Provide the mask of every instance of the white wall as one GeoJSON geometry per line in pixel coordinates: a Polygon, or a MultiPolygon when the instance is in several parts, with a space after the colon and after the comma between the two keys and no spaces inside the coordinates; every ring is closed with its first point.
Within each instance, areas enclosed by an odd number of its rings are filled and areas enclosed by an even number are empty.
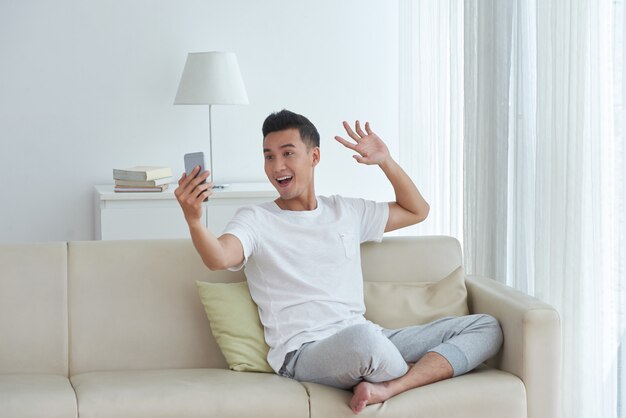
{"type": "Polygon", "coordinates": [[[393,192],[378,168],[356,165],[349,152],[331,139],[341,132],[341,120],[368,119],[397,157],[398,139],[398,1],[351,0],[293,1],[267,0],[262,2],[239,0],[222,1],[164,0],[103,1],[65,0],[0,0],[0,164],[4,186],[0,196],[0,242],[20,242],[93,239],[93,185],[112,183],[112,169],[141,164],[170,165],[177,174],[183,171],[183,153],[207,148],[208,108],[204,106],[172,106],[187,51],[226,50],[236,52],[251,102],[246,106],[217,106],[213,108],[215,169],[222,181],[263,181],[260,124],[270,112],[286,108],[307,115],[316,125],[322,137],[322,161],[316,172],[318,194],[338,193],[381,200],[392,199],[393,192]]]}

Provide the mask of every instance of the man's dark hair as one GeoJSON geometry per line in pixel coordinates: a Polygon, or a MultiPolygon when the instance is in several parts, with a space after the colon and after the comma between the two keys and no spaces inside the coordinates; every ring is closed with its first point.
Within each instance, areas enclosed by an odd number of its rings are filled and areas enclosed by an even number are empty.
{"type": "Polygon", "coordinates": [[[305,117],[299,114],[284,109],[280,111],[270,114],[265,120],[262,127],[263,138],[265,138],[268,134],[289,129],[298,129],[301,138],[308,148],[319,147],[320,143],[320,136],[315,126],[305,117]]]}

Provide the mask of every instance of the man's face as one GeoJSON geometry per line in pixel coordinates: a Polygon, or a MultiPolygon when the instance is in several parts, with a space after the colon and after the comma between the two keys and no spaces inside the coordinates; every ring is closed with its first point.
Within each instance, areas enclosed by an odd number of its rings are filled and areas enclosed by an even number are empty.
{"type": "Polygon", "coordinates": [[[263,143],[265,164],[264,165],[266,175],[279,193],[283,201],[307,195],[313,187],[313,170],[319,161],[319,148],[315,147],[310,150],[302,140],[298,129],[288,129],[283,131],[273,132],[266,136],[263,143]]]}

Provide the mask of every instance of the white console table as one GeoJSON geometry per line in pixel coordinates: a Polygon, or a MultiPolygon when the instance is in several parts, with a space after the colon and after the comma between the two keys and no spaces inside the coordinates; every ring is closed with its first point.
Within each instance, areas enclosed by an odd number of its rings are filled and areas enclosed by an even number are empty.
{"type": "MultiPolygon", "coordinates": [[[[189,231],[181,209],[174,195],[177,184],[172,184],[163,192],[115,193],[112,185],[103,185],[95,186],[95,238],[101,240],[149,239],[172,238],[190,238],[189,231]]],[[[208,202],[203,204],[204,209],[203,220],[208,229],[217,235],[221,233],[238,208],[245,205],[266,202],[277,198],[278,194],[270,183],[234,183],[224,189],[215,189],[208,202]]]]}

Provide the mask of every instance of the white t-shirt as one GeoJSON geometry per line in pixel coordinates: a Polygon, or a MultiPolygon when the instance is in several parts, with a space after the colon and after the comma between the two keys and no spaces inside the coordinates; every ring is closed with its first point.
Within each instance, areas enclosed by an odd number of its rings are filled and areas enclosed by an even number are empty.
{"type": "Polygon", "coordinates": [[[268,362],[277,373],[282,367],[286,353],[297,349],[304,343],[329,337],[347,326],[366,322],[360,254],[360,243],[367,241],[381,241],[389,213],[389,204],[337,196],[321,197],[317,198],[317,208],[311,211],[290,211],[280,209],[274,201],[239,209],[224,231],[237,237],[243,246],[244,256],[243,264],[230,270],[238,270],[245,265],[245,271],[251,295],[258,307],[261,321],[264,327],[265,339],[269,347],[268,362]]]}

